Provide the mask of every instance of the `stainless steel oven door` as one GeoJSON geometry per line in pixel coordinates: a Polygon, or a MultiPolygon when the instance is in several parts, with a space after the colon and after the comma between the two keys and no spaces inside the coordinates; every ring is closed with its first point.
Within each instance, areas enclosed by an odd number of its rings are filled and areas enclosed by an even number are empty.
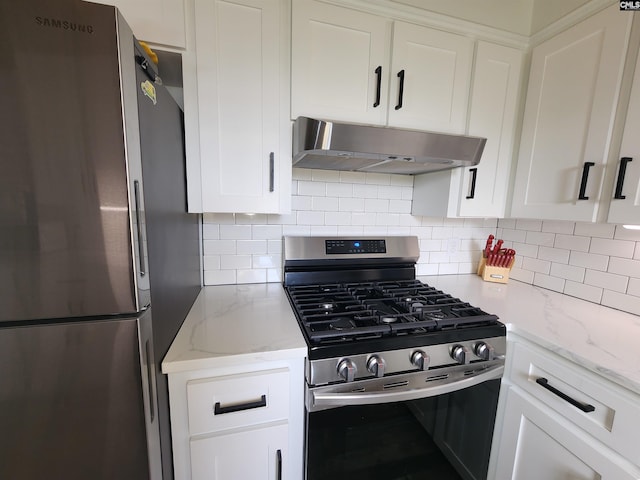
{"type": "Polygon", "coordinates": [[[343,479],[394,480],[436,479],[441,480],[486,480],[498,396],[504,361],[500,360],[399,375],[344,384],[307,388],[306,451],[306,480],[339,480],[343,479]]]}

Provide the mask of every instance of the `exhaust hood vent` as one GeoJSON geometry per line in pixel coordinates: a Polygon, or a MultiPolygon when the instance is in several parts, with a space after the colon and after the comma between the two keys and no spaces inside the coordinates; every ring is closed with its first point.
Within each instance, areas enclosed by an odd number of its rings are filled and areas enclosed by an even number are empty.
{"type": "Polygon", "coordinates": [[[486,142],[484,138],[383,127],[348,124],[298,117],[294,123],[293,132],[293,166],[300,168],[325,169],[413,175],[475,165],[479,163],[486,142]]]}

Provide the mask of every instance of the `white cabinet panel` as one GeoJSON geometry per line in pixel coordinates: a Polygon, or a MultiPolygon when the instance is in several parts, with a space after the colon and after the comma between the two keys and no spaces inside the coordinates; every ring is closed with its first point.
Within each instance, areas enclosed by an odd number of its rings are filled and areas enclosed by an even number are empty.
{"type": "Polygon", "coordinates": [[[282,462],[286,461],[288,436],[287,424],[274,426],[201,439],[191,440],[191,458],[192,480],[281,480],[289,478],[282,468],[282,462]]]}
{"type": "Polygon", "coordinates": [[[390,126],[455,133],[464,133],[466,126],[467,108],[473,51],[473,41],[466,37],[421,26],[395,21],[394,25],[390,97],[388,111],[388,122],[390,126]],[[400,95],[401,77],[403,77],[402,95],[400,95]]]}
{"type": "Polygon", "coordinates": [[[504,217],[512,162],[516,120],[520,88],[523,54],[521,50],[485,42],[478,41],[473,78],[468,134],[488,138],[479,165],[467,168],[416,176],[414,180],[414,193],[412,211],[413,215],[459,217],[504,217]]]}
{"type": "Polygon", "coordinates": [[[614,5],[593,16],[534,48],[523,125],[520,151],[514,188],[512,216],[521,217],[581,221],[596,221],[602,194],[604,171],[608,156],[627,43],[632,19],[630,15],[621,15],[618,6],[614,5]]]}
{"type": "Polygon", "coordinates": [[[386,109],[388,90],[391,21],[377,16],[311,1],[296,1],[293,6],[292,23],[292,119],[301,116],[384,125],[386,121],[386,109]],[[378,79],[380,79],[380,102],[376,104],[378,79]]]}
{"type": "MultiPolygon", "coordinates": [[[[284,213],[290,209],[291,149],[288,97],[288,2],[280,0],[195,0],[195,28],[197,83],[197,107],[199,114],[200,169],[191,169],[188,180],[192,190],[201,192],[201,205],[190,205],[190,211],[262,213],[284,213]]],[[[197,204],[197,195],[190,195],[190,201],[197,204]]]]}

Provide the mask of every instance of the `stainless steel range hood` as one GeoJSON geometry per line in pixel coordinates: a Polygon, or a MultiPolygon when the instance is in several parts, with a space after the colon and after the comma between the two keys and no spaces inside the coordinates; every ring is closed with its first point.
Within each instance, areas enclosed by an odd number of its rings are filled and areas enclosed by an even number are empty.
{"type": "Polygon", "coordinates": [[[325,121],[299,116],[294,123],[293,132],[293,166],[303,168],[356,171],[413,175],[478,164],[486,142],[484,138],[373,126],[358,125],[325,121]]]}

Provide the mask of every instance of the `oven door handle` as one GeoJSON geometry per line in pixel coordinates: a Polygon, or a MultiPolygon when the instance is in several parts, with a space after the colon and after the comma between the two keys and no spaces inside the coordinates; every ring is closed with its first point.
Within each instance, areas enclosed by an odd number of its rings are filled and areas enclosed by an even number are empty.
{"type": "Polygon", "coordinates": [[[370,392],[312,392],[313,407],[331,407],[355,405],[363,405],[399,402],[436,396],[453,392],[474,386],[487,381],[501,378],[504,370],[504,365],[501,364],[484,370],[480,373],[451,381],[428,386],[424,388],[416,388],[404,389],[400,387],[370,392]]]}

